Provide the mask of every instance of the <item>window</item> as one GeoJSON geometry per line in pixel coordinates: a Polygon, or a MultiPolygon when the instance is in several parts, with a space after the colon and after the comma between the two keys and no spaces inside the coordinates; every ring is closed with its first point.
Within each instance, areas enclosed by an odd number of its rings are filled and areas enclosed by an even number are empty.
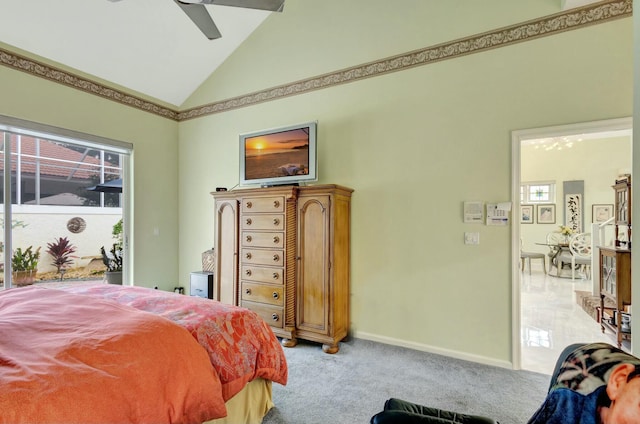
{"type": "Polygon", "coordinates": [[[527,183],[522,183],[520,190],[520,204],[543,203],[555,203],[555,182],[529,182],[527,183]]]}
{"type": "MultiPolygon", "coordinates": [[[[11,204],[18,205],[78,206],[103,207],[121,207],[121,196],[116,193],[104,193],[88,190],[98,184],[122,177],[122,154],[107,150],[53,139],[38,137],[6,131],[0,133],[3,138],[7,138],[11,146],[11,173],[13,181],[11,185],[11,204]]],[[[0,154],[0,175],[4,170],[4,150],[0,154]]],[[[0,200],[4,194],[4,184],[0,184],[0,200]]]]}
{"type": "MultiPolygon", "coordinates": [[[[44,275],[57,270],[44,253],[48,244],[64,236],[77,248],[72,267],[83,268],[95,257],[100,255],[100,247],[113,243],[112,229],[121,221],[123,229],[124,255],[123,267],[124,283],[130,282],[128,222],[132,221],[130,192],[122,190],[123,184],[131,174],[133,146],[129,143],[0,115],[0,228],[4,229],[0,240],[0,262],[12,265],[12,255],[19,247],[24,251],[30,247],[43,250],[36,270],[44,275]],[[97,191],[88,189],[103,183],[109,183],[97,191]]],[[[13,285],[12,266],[6,266],[0,276],[0,287],[6,289],[13,285]]]]}

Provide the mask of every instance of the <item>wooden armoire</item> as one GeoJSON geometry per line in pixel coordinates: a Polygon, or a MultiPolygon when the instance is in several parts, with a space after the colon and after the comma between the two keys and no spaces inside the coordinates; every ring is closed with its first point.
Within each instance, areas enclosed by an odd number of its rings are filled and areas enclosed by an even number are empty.
{"type": "Polygon", "coordinates": [[[269,324],[284,346],[295,347],[298,338],[322,343],[324,352],[333,353],[339,351],[338,342],[348,335],[350,318],[349,308],[350,264],[350,201],[353,190],[336,185],[314,185],[310,186],[283,186],[241,189],[225,192],[214,192],[215,206],[215,250],[214,297],[219,301],[248,308],[256,312],[269,324]]]}

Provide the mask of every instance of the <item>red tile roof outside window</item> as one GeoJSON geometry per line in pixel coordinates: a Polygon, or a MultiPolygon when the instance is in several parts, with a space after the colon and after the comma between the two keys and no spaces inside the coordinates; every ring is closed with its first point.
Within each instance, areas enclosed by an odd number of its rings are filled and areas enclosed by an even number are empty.
{"type": "MultiPolygon", "coordinates": [[[[12,203],[29,204],[43,204],[100,206],[101,200],[100,193],[85,190],[89,187],[121,177],[120,156],[104,150],[104,165],[101,161],[99,149],[70,144],[22,135],[11,134],[11,169],[13,178],[20,178],[20,194],[15,185],[12,195],[12,203]],[[61,201],[73,197],[74,202],[61,201]],[[40,184],[36,190],[36,179],[40,184]]],[[[118,195],[105,195],[104,206],[121,206],[118,195]]],[[[4,153],[0,145],[0,174],[4,169],[4,153]]],[[[0,186],[0,198],[3,190],[0,186]]]]}
{"type": "MultiPolygon", "coordinates": [[[[36,174],[36,161],[39,157],[41,176],[54,176],[78,179],[88,179],[92,176],[99,175],[101,164],[100,159],[85,153],[91,150],[97,150],[86,148],[84,153],[67,147],[57,142],[41,139],[39,145],[39,156],[37,156],[36,145],[36,138],[12,134],[11,147],[12,154],[17,154],[17,138],[20,137],[21,173],[36,174]]],[[[120,168],[118,164],[114,164],[105,160],[105,172],[118,176],[120,168]]],[[[12,160],[12,171],[16,170],[17,162],[12,160]]],[[[4,170],[4,164],[0,162],[0,170],[4,170]]]]}

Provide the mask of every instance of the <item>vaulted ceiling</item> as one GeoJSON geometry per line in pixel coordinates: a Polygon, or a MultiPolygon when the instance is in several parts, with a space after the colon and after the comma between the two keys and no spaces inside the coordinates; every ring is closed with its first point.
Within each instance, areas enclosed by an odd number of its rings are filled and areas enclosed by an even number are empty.
{"type": "Polygon", "coordinates": [[[218,67],[271,12],[242,8],[206,5],[222,35],[220,39],[208,40],[173,0],[124,0],[117,2],[105,0],[30,0],[6,2],[1,6],[3,22],[0,26],[0,41],[108,81],[153,97],[173,105],[178,106],[218,67]]]}
{"type": "MultiPolygon", "coordinates": [[[[7,44],[173,105],[180,106],[198,87],[272,12],[241,8],[210,5],[206,6],[222,35],[220,39],[208,40],[173,0],[28,0],[3,2],[2,8],[2,23],[0,27],[0,41],[7,44]]],[[[555,0],[560,2],[563,10],[595,2],[595,0],[555,0]]]]}

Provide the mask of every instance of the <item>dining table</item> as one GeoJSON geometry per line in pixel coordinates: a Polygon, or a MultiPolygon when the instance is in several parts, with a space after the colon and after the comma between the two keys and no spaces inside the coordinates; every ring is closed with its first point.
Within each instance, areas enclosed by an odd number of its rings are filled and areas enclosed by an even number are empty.
{"type": "Polygon", "coordinates": [[[568,243],[536,243],[534,244],[550,247],[550,252],[548,253],[549,259],[548,275],[552,275],[552,269],[554,265],[556,269],[556,274],[553,276],[560,278],[571,278],[571,256],[573,256],[568,243]],[[569,258],[566,260],[560,260],[563,258],[569,258]],[[568,272],[563,272],[565,270],[568,272]]]}

